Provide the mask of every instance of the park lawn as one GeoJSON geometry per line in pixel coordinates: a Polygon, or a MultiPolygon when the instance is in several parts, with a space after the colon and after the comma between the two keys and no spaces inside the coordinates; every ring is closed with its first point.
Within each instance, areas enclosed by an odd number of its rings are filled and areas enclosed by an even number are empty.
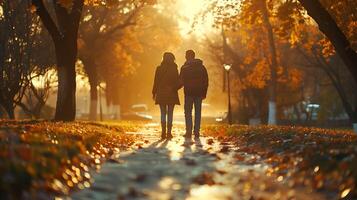
{"type": "Polygon", "coordinates": [[[90,172],[94,169],[99,169],[102,162],[117,154],[120,150],[128,147],[133,144],[136,139],[133,135],[123,134],[127,131],[134,131],[138,129],[140,125],[128,122],[112,123],[78,122],[64,123],[60,122],[32,121],[0,121],[0,199],[13,199],[28,198],[32,199],[42,195],[55,194],[61,195],[66,194],[76,188],[90,187],[91,177],[90,172]]]}
{"type": "Polygon", "coordinates": [[[272,166],[267,170],[266,174],[276,176],[278,180],[284,180],[291,186],[296,186],[303,185],[309,187],[314,190],[327,193],[342,199],[357,199],[357,193],[356,189],[357,179],[357,135],[350,131],[320,129],[316,128],[291,127],[287,126],[246,126],[242,125],[230,126],[220,126],[207,126],[205,129],[205,135],[217,137],[223,142],[233,142],[238,148],[237,159],[254,164],[260,158],[272,166]],[[239,153],[248,153],[257,156],[247,159],[239,153]]]}

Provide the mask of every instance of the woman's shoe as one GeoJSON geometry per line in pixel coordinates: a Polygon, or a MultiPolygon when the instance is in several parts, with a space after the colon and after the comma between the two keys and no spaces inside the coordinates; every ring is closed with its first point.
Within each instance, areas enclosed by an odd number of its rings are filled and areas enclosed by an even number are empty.
{"type": "Polygon", "coordinates": [[[172,125],[168,125],[167,128],[167,139],[172,139],[173,137],[172,132],[171,134],[172,129],[172,125]]]}

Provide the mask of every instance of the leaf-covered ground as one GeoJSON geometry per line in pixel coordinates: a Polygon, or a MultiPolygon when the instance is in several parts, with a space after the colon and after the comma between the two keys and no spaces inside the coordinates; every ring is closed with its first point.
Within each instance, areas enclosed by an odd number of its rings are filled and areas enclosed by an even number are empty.
{"type": "Polygon", "coordinates": [[[0,121],[0,199],[18,199],[23,198],[27,199],[42,198],[46,198],[48,192],[53,193],[66,194],[76,188],[82,189],[90,186],[91,176],[90,169],[99,169],[101,163],[117,153],[133,144],[136,138],[133,135],[123,134],[128,131],[135,131],[141,124],[133,124],[128,122],[114,123],[96,123],[84,122],[62,123],[58,122],[18,121],[0,121]]]}
{"type": "Polygon", "coordinates": [[[71,196],[74,189],[82,189],[73,196],[80,197],[101,195],[125,199],[145,198],[150,199],[187,199],[200,199],[208,197],[214,199],[356,199],[357,163],[357,136],[351,132],[309,128],[258,126],[254,127],[244,126],[208,126],[203,129],[204,137],[194,142],[183,140],[184,127],[176,127],[173,140],[159,140],[160,133],[158,125],[148,126],[143,123],[115,122],[96,123],[92,122],[81,122],[65,123],[29,121],[0,121],[0,199],[48,199],[50,194],[57,196],[71,196]],[[177,181],[169,187],[166,182],[177,181]],[[92,172],[99,168],[98,173],[92,172]]]}
{"type": "Polygon", "coordinates": [[[274,175],[269,176],[266,172],[271,167],[261,160],[254,162],[248,160],[257,156],[243,152],[229,142],[220,142],[214,137],[203,135],[199,138],[189,139],[183,137],[185,130],[184,126],[175,125],[173,132],[174,138],[169,140],[161,140],[159,124],[149,124],[136,132],[129,133],[135,135],[140,135],[141,140],[137,140],[135,145],[126,152],[121,152],[120,156],[102,165],[101,170],[92,177],[94,181],[90,188],[79,190],[61,198],[65,199],[69,198],[78,200],[101,199],[140,200],[144,199],[153,200],[169,200],[173,199],[198,200],[310,200],[325,200],[335,199],[313,191],[308,187],[299,187],[288,185],[286,181],[274,175]]]}
{"type": "Polygon", "coordinates": [[[337,131],[313,128],[261,126],[207,126],[205,132],[206,135],[217,137],[222,141],[226,141],[233,142],[240,152],[247,153],[258,156],[252,157],[248,160],[244,157],[237,156],[237,159],[252,163],[258,160],[262,160],[270,164],[271,167],[266,171],[267,175],[274,175],[281,179],[287,180],[288,184],[292,186],[297,186],[301,185],[326,194],[330,194],[332,198],[351,199],[357,199],[356,182],[357,184],[357,135],[348,131],[337,131]]]}

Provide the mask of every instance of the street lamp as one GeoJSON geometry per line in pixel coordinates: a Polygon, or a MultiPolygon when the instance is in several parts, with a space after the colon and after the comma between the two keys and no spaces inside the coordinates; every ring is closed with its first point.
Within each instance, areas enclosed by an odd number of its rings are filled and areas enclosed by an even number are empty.
{"type": "Polygon", "coordinates": [[[227,64],[224,64],[224,69],[226,70],[227,74],[227,79],[228,95],[228,122],[230,126],[232,123],[232,118],[231,103],[230,81],[230,75],[229,77],[230,71],[232,66],[227,64]]]}

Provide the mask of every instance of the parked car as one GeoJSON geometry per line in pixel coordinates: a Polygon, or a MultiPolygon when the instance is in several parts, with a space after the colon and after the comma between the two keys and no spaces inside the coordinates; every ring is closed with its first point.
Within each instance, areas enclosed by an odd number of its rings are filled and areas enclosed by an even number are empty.
{"type": "Polygon", "coordinates": [[[134,104],[136,105],[132,105],[129,111],[122,114],[122,119],[125,120],[133,120],[148,121],[152,121],[153,117],[149,114],[148,110],[148,106],[145,104],[134,104]]]}
{"type": "Polygon", "coordinates": [[[221,114],[215,118],[215,122],[218,123],[227,123],[228,121],[228,112],[225,112],[221,114]]]}

